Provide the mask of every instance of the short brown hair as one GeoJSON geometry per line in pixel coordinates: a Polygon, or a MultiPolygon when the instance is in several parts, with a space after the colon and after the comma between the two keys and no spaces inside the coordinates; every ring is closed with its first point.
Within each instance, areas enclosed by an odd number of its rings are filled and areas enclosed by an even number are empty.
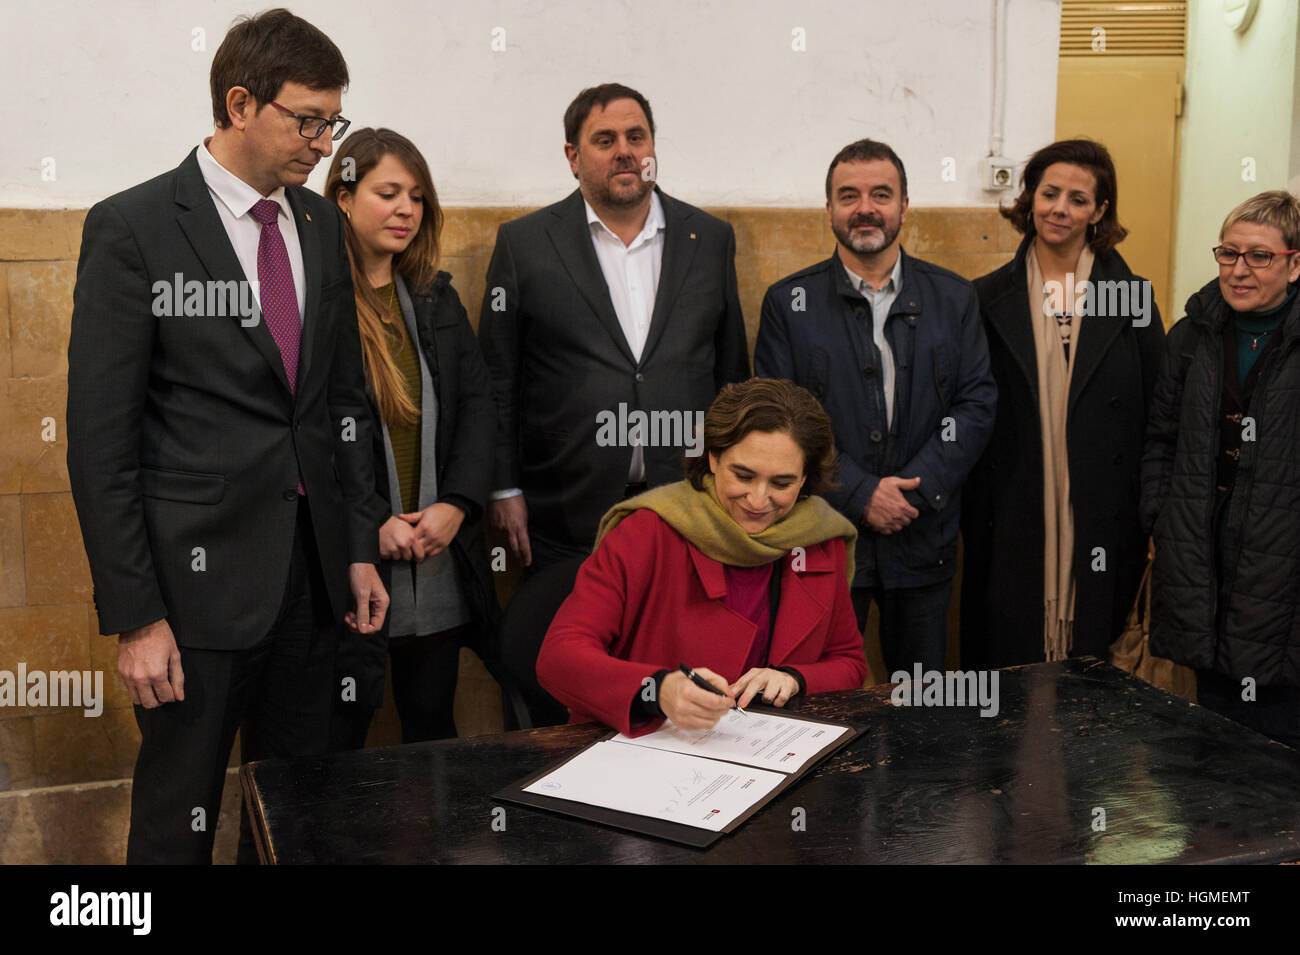
{"type": "Polygon", "coordinates": [[[838,164],[850,162],[867,162],[877,160],[888,160],[893,163],[899,175],[901,198],[907,198],[908,194],[907,179],[904,167],[900,158],[891,147],[884,143],[868,139],[862,139],[849,144],[841,149],[832,160],[826,175],[825,188],[827,202],[831,202],[831,194],[833,173],[838,164]]]}
{"type": "Polygon", "coordinates": [[[232,125],[226,106],[226,94],[234,87],[244,87],[257,103],[259,111],[277,96],[285,83],[294,82],[313,90],[345,89],[349,81],[346,63],[339,49],[322,31],[282,7],[237,19],[215,53],[210,70],[210,83],[214,121],[217,128],[224,129],[232,125]]]}
{"type": "Polygon", "coordinates": [[[1117,179],[1113,160],[1104,145],[1087,138],[1055,142],[1035,152],[1027,163],[1021,178],[1022,189],[1012,205],[1000,210],[1002,216],[1010,221],[1017,230],[1025,235],[1035,235],[1032,212],[1034,196],[1046,169],[1057,162],[1080,166],[1093,174],[1096,182],[1094,204],[1108,203],[1103,215],[1095,227],[1089,226],[1088,244],[1094,255],[1100,256],[1110,252],[1129,232],[1118,222],[1117,205],[1117,179]]]}
{"type": "Polygon", "coordinates": [[[837,486],[833,479],[836,455],[830,418],[820,404],[807,390],[786,379],[752,378],[747,381],[724,386],[707,411],[704,420],[703,454],[685,457],[685,476],[697,490],[702,489],[704,476],[710,473],[709,455],[719,455],[740,442],[752,432],[780,432],[788,434],[803,452],[805,481],[800,496],[819,494],[837,486]]]}
{"type": "Polygon", "coordinates": [[[1300,199],[1286,190],[1268,190],[1242,202],[1231,211],[1223,223],[1219,235],[1220,242],[1229,227],[1239,222],[1243,222],[1274,227],[1278,230],[1288,248],[1300,250],[1300,199]]]}
{"type": "Polygon", "coordinates": [[[583,124],[592,110],[598,106],[603,108],[613,101],[621,99],[631,99],[638,103],[646,117],[652,140],[655,133],[655,126],[651,108],[645,97],[636,90],[618,83],[607,83],[582,90],[567,108],[564,115],[565,142],[576,145],[583,124]]]}

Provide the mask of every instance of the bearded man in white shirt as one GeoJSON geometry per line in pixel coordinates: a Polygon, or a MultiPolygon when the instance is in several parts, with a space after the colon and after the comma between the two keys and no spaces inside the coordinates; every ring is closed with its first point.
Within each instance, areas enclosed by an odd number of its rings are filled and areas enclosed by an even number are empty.
{"type": "Polygon", "coordinates": [[[501,226],[487,276],[479,335],[492,378],[500,416],[495,488],[488,515],[522,563],[535,569],[591,552],[599,517],[614,503],[645,488],[682,479],[682,455],[703,448],[695,428],[722,385],[749,378],[749,364],[734,263],[735,237],[730,225],[658,189],[652,110],[641,93],[617,83],[582,90],[565,113],[565,153],[579,186],[567,199],[501,226]]]}

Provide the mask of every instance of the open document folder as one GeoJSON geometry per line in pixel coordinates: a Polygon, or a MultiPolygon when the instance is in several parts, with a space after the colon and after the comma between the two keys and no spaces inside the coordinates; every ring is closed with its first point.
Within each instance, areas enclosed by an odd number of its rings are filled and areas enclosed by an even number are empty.
{"type": "Polygon", "coordinates": [[[859,732],[849,725],[753,708],[744,714],[732,709],[709,731],[688,731],[667,723],[657,731],[635,739],[617,733],[596,741],[561,763],[497,794],[500,798],[702,847],[737,827],[819,761],[854,738],[859,732]]]}

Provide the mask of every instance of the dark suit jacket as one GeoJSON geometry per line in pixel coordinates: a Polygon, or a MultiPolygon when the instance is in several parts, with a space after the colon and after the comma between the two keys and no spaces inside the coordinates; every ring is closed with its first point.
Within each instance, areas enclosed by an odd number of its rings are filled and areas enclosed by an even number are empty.
{"type": "Polygon", "coordinates": [[[336,206],[302,187],[287,190],[301,244],[307,286],[296,398],[291,392],[277,346],[263,320],[246,327],[238,315],[155,316],[154,283],[246,279],[192,152],[177,169],[96,204],[86,218],[79,261],[69,351],[67,428],[69,475],[91,569],[101,633],[119,633],[166,617],[180,646],[216,649],[247,648],[270,632],[284,595],[298,510],[296,486],[301,474],[333,614],[340,619],[350,604],[347,564],[378,561],[378,540],[368,506],[375,499],[370,409],[366,400],[351,278],[336,206]]]}
{"type": "MultiPolygon", "coordinates": [[[[630,447],[597,445],[597,415],[604,410],[618,415],[619,409],[689,413],[706,410],[722,384],[749,378],[749,362],[734,265],[735,236],[730,224],[659,192],[666,221],[662,266],[650,327],[640,361],[634,360],[616,315],[592,242],[580,190],[562,201],[501,226],[489,267],[478,335],[492,376],[500,418],[494,489],[520,487],[525,491],[531,529],[559,542],[591,546],[602,513],[622,497],[632,453],[630,447]]],[[[645,448],[646,479],[651,486],[682,479],[683,445],[645,448]]]]}

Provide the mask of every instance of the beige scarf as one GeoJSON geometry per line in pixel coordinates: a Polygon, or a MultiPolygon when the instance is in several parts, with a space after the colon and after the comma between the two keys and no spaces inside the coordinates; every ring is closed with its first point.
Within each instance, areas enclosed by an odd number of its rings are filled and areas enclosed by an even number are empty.
{"type": "Polygon", "coordinates": [[[708,474],[703,477],[704,489],[696,491],[687,480],[655,488],[613,506],[603,517],[598,528],[596,544],[624,518],[639,509],[650,509],[706,556],[725,565],[740,567],[757,567],[777,560],[798,546],[806,547],[837,537],[845,539],[847,563],[847,579],[852,582],[854,570],[854,549],[857,533],[855,526],[820,497],[812,496],[799,500],[785,517],[757,534],[751,535],[735,522],[718,501],[713,475],[708,474]]]}
{"type": "MultiPolygon", "coordinates": [[[[1068,460],[1067,421],[1070,383],[1080,336],[1083,316],[1075,301],[1066,301],[1072,290],[1064,289],[1060,295],[1052,295],[1046,287],[1034,240],[1029,245],[1026,256],[1031,325],[1035,340],[1043,479],[1044,537],[1044,654],[1047,661],[1066,659],[1072,646],[1075,607],[1074,532],[1068,460]],[[1054,313],[1054,308],[1074,313],[1067,337],[1062,334],[1054,313]],[[1070,343],[1068,361],[1061,341],[1070,343]]],[[[1092,251],[1085,245],[1074,268],[1075,285],[1090,277],[1093,261],[1092,251]]]]}

